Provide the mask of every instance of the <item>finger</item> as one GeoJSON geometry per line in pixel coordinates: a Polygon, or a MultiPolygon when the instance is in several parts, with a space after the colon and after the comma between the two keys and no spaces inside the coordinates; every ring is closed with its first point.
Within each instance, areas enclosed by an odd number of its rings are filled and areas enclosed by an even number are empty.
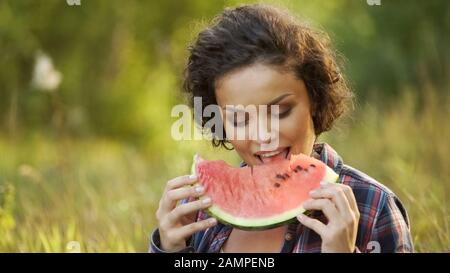
{"type": "Polygon", "coordinates": [[[199,200],[183,204],[179,206],[178,206],[168,214],[168,219],[169,223],[173,225],[179,222],[179,220],[182,216],[190,214],[209,207],[212,203],[211,198],[207,197],[206,197],[199,200]]]}
{"type": "Polygon", "coordinates": [[[360,213],[359,212],[356,200],[352,189],[350,186],[342,184],[325,182],[321,182],[321,189],[338,188],[343,191],[344,194],[352,211],[360,213]]]}
{"type": "Polygon", "coordinates": [[[165,192],[167,192],[173,189],[175,189],[183,186],[190,185],[197,181],[197,177],[194,173],[194,175],[186,175],[178,177],[175,178],[168,181],[166,185],[165,192]]]}
{"type": "Polygon", "coordinates": [[[188,187],[178,188],[168,191],[164,196],[162,202],[162,210],[168,212],[173,210],[176,206],[178,201],[186,198],[193,197],[197,197],[204,193],[204,188],[201,186],[197,186],[195,187],[188,187]]]}
{"type": "Polygon", "coordinates": [[[347,198],[351,207],[353,211],[358,212],[359,215],[359,211],[355,196],[351,187],[347,185],[339,184],[347,198]]]}
{"type": "Polygon", "coordinates": [[[214,218],[209,218],[204,220],[196,222],[195,222],[191,224],[183,226],[182,227],[177,229],[176,232],[180,238],[187,238],[191,236],[191,235],[195,233],[206,229],[214,226],[217,224],[217,220],[214,218]]]}
{"type": "Polygon", "coordinates": [[[319,220],[311,218],[303,214],[301,214],[297,216],[297,218],[301,224],[313,230],[318,234],[321,236],[325,233],[326,229],[326,225],[319,221],[319,220]]]}
{"type": "Polygon", "coordinates": [[[306,201],[305,201],[303,205],[304,209],[307,210],[319,210],[323,211],[323,212],[329,221],[330,222],[336,222],[340,215],[335,205],[328,199],[310,199],[306,201]]]}
{"type": "Polygon", "coordinates": [[[321,188],[311,191],[310,194],[311,198],[315,199],[324,198],[329,199],[334,203],[338,210],[341,214],[345,214],[352,210],[352,208],[344,192],[344,190],[339,187],[327,187],[325,188],[321,188]]]}

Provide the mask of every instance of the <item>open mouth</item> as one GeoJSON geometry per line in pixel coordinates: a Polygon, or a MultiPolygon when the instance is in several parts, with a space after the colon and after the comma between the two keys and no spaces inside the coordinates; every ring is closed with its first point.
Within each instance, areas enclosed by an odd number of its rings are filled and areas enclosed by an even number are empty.
{"type": "Polygon", "coordinates": [[[256,158],[258,158],[261,163],[264,164],[282,160],[284,159],[288,159],[290,156],[290,147],[283,147],[285,148],[280,148],[274,151],[270,151],[258,152],[254,154],[256,158]]]}

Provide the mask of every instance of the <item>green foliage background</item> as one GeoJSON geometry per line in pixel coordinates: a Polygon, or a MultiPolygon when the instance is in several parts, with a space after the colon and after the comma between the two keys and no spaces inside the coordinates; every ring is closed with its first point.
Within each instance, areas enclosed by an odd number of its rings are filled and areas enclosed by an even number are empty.
{"type": "MultiPolygon", "coordinates": [[[[179,91],[188,45],[199,30],[224,8],[254,1],[197,0],[157,1],[81,0],[81,6],[70,6],[63,0],[0,0],[0,251],[28,252],[32,251],[59,252],[74,251],[146,251],[149,233],[156,226],[154,215],[163,186],[168,179],[188,172],[192,154],[198,151],[210,158],[220,158],[236,164],[239,160],[234,153],[211,148],[208,142],[175,142],[170,135],[172,106],[185,101],[179,91]],[[30,81],[37,52],[46,52],[63,76],[62,84],[53,92],[44,92],[34,88],[30,81]]],[[[415,245],[418,251],[450,251],[450,220],[447,201],[450,191],[450,146],[449,101],[450,43],[450,2],[445,0],[416,1],[398,0],[381,0],[381,6],[370,6],[363,0],[321,1],[262,1],[287,8],[313,25],[326,31],[345,60],[345,72],[357,96],[356,109],[335,128],[321,139],[331,143],[348,163],[362,170],[392,188],[402,199],[410,214],[415,245]]]]}

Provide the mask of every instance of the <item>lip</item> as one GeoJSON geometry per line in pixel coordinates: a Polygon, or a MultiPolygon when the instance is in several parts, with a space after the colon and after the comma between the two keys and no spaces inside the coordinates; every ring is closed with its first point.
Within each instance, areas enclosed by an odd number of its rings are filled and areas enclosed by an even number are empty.
{"type": "Polygon", "coordinates": [[[261,157],[261,155],[262,155],[275,152],[282,152],[287,149],[285,156],[286,159],[290,158],[291,152],[291,147],[281,147],[283,148],[279,148],[273,151],[259,151],[255,153],[254,152],[254,156],[258,158],[261,163],[265,163],[264,162],[261,157]]]}

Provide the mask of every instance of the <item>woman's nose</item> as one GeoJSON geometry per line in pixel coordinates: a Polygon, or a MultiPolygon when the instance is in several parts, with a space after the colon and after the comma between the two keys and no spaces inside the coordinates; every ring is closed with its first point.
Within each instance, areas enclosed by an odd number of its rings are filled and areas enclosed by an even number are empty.
{"type": "Polygon", "coordinates": [[[277,138],[277,130],[272,130],[276,128],[270,128],[266,121],[262,121],[260,122],[251,128],[254,129],[250,131],[250,140],[254,141],[258,144],[267,144],[274,141],[275,138],[277,138]]]}
{"type": "Polygon", "coordinates": [[[262,128],[258,125],[257,129],[255,130],[254,134],[251,139],[255,141],[260,144],[270,143],[272,137],[270,133],[271,132],[268,132],[267,128],[262,128]]]}

